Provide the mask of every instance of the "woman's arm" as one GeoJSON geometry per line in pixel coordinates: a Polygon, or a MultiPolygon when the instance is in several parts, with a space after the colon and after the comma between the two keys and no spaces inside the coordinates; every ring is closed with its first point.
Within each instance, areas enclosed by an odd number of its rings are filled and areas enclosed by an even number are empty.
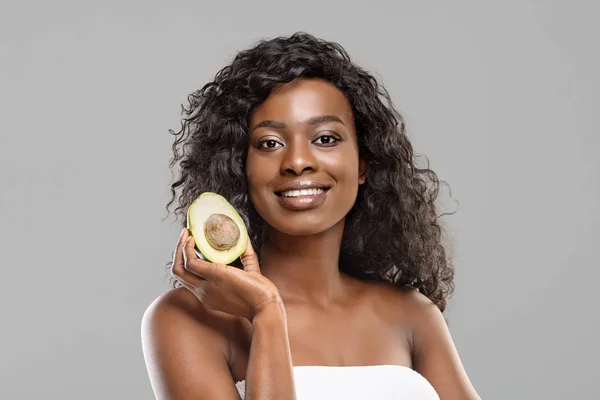
{"type": "Polygon", "coordinates": [[[175,289],[160,297],[149,306],[144,315],[142,323],[142,342],[145,360],[153,389],[157,399],[231,399],[240,399],[231,372],[231,339],[240,332],[234,328],[237,318],[245,318],[253,324],[250,358],[247,366],[246,399],[295,399],[292,365],[285,310],[276,286],[261,274],[258,259],[249,240],[246,250],[240,257],[243,269],[199,259],[194,249],[195,244],[188,229],[183,229],[176,246],[171,273],[183,284],[184,288],[175,289]]]}
{"type": "Polygon", "coordinates": [[[273,303],[258,314],[253,320],[253,332],[248,366],[246,374],[246,399],[271,399],[292,400],[296,399],[291,355],[285,309],[282,302],[273,303]]]}
{"type": "MultiPolygon", "coordinates": [[[[180,288],[166,293],[150,305],[144,315],[142,323],[142,340],[144,357],[155,398],[161,400],[193,400],[213,399],[232,400],[240,398],[230,369],[230,349],[227,335],[234,333],[231,322],[204,308],[187,289],[180,288]]],[[[285,312],[282,304],[273,303],[260,311],[253,320],[254,329],[246,378],[246,399],[295,399],[290,351],[285,312]]]]}
{"type": "Polygon", "coordinates": [[[469,379],[461,361],[445,320],[440,310],[425,296],[416,291],[409,293],[411,308],[411,317],[414,329],[414,368],[431,383],[442,400],[481,400],[469,379]]]}

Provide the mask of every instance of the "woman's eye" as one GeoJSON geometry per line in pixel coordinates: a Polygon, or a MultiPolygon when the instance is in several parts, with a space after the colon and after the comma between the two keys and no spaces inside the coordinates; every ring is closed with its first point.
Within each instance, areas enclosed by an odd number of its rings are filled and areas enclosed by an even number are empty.
{"type": "Polygon", "coordinates": [[[338,141],[338,139],[330,135],[323,135],[315,140],[315,141],[319,141],[319,144],[326,145],[332,144],[338,141]]]}
{"type": "Polygon", "coordinates": [[[281,143],[280,143],[275,140],[269,139],[270,140],[265,140],[258,143],[258,147],[260,148],[267,149],[272,149],[277,148],[278,145],[281,145],[281,143]]]}

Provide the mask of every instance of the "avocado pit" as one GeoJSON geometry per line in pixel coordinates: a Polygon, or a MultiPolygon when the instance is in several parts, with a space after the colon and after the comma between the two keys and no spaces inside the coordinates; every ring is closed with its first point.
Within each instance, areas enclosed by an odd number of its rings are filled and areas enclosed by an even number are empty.
{"type": "Polygon", "coordinates": [[[236,245],[240,237],[240,231],[235,221],[226,215],[219,213],[214,213],[205,221],[204,230],[205,236],[208,243],[213,248],[221,251],[230,249],[236,245]]]}

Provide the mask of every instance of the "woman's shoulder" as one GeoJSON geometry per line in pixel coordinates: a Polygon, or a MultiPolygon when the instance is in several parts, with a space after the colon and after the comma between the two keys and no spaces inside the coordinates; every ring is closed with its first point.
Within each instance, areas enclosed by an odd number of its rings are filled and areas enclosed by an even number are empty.
{"type": "Polygon", "coordinates": [[[159,398],[187,398],[191,392],[205,398],[220,398],[214,393],[228,392],[230,396],[235,390],[233,383],[235,376],[232,370],[230,339],[236,332],[236,324],[239,324],[239,318],[206,308],[187,288],[175,288],[161,295],[148,306],[142,318],[142,347],[145,361],[155,395],[159,398]]]}
{"type": "Polygon", "coordinates": [[[377,292],[387,300],[391,302],[398,302],[406,306],[413,307],[426,307],[434,304],[427,296],[426,296],[416,289],[409,287],[402,287],[396,284],[386,281],[378,281],[371,284],[377,292]]]}
{"type": "Polygon", "coordinates": [[[164,337],[178,342],[185,341],[191,346],[196,345],[221,350],[224,354],[228,355],[229,338],[237,332],[239,322],[239,318],[220,312],[205,307],[194,294],[185,288],[179,287],[170,290],[160,295],[147,307],[142,318],[142,332],[144,336],[164,337]]]}
{"type": "Polygon", "coordinates": [[[379,309],[385,312],[388,318],[401,321],[403,325],[414,327],[421,325],[424,319],[430,318],[434,315],[440,313],[438,307],[426,296],[417,290],[412,288],[402,287],[389,282],[375,282],[367,284],[373,297],[377,303],[379,309]]]}

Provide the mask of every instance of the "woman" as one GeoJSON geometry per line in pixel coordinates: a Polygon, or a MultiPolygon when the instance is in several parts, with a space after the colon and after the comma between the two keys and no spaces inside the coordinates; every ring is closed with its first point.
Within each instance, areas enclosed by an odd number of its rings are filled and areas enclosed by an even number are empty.
{"type": "Polygon", "coordinates": [[[442,313],[453,287],[453,269],[441,242],[441,229],[433,206],[440,184],[433,170],[416,168],[412,148],[405,134],[403,119],[392,105],[388,94],[369,73],[352,63],[342,47],[303,33],[261,42],[241,53],[209,83],[189,97],[181,130],[176,135],[171,168],[178,162],[182,176],[171,185],[174,202],[176,189],[182,189],[176,214],[183,215],[192,201],[206,190],[223,195],[244,217],[250,238],[247,249],[234,267],[200,260],[195,252],[195,241],[184,227],[177,244],[171,269],[177,284],[151,304],[143,318],[143,349],[153,389],[157,399],[234,399],[245,396],[250,399],[410,398],[419,399],[479,399],[462,366],[442,313]]]}

